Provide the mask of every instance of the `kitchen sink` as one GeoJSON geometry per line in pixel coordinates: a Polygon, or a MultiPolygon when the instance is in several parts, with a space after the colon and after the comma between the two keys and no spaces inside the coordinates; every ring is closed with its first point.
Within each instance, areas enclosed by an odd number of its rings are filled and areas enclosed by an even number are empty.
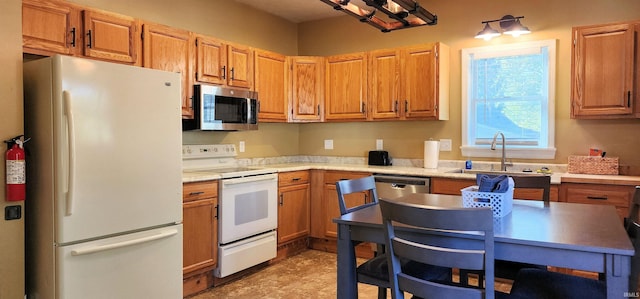
{"type": "Polygon", "coordinates": [[[515,171],[509,171],[489,170],[467,169],[458,169],[448,172],[451,173],[459,173],[476,174],[480,173],[487,174],[495,174],[516,175],[539,175],[537,176],[547,175],[547,174],[535,172],[515,171]]]}

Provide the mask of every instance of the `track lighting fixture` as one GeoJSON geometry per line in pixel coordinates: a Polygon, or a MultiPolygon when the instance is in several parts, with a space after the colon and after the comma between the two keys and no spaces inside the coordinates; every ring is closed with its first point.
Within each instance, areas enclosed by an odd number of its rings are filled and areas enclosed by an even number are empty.
{"type": "Polygon", "coordinates": [[[320,0],[334,8],[334,9],[342,11],[354,17],[379,29],[383,32],[389,32],[395,30],[426,25],[437,25],[437,16],[432,14],[413,0],[359,0],[355,1],[347,0],[320,0]],[[383,13],[383,18],[376,16],[377,11],[383,13]],[[355,4],[353,2],[360,2],[365,4],[364,6],[355,4]]]}

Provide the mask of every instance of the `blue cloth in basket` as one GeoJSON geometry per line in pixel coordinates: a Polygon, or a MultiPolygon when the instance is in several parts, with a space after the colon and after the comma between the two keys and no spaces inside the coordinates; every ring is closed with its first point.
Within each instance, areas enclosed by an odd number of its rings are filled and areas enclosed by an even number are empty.
{"type": "Polygon", "coordinates": [[[477,174],[476,177],[479,192],[489,192],[504,193],[508,191],[509,187],[509,181],[507,175],[497,175],[481,174],[477,174]]]}

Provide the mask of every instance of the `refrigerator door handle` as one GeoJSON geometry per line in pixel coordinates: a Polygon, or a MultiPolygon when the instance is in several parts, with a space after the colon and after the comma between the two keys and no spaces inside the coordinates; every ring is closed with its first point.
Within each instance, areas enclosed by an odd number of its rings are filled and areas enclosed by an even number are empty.
{"type": "Polygon", "coordinates": [[[89,246],[81,248],[76,249],[71,251],[71,255],[74,256],[84,255],[111,250],[153,241],[170,237],[178,234],[178,229],[172,229],[153,235],[131,240],[102,245],[89,246]]]}
{"type": "Polygon", "coordinates": [[[63,91],[64,111],[67,122],[68,160],[68,172],[66,200],[66,206],[65,215],[70,217],[73,213],[73,208],[75,177],[76,170],[75,151],[75,131],[74,120],[72,110],[71,96],[70,91],[63,91]]]}

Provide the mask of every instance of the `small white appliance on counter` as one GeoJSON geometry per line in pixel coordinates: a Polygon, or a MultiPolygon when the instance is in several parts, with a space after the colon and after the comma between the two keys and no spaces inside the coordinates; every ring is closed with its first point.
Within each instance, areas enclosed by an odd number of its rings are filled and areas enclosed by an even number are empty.
{"type": "Polygon", "coordinates": [[[277,254],[277,197],[278,177],[275,169],[256,167],[239,166],[234,158],[237,154],[234,144],[216,144],[212,145],[183,145],[183,167],[185,172],[205,172],[221,176],[219,187],[219,229],[218,240],[219,251],[218,266],[213,273],[218,277],[224,277],[275,258],[277,254]]]}
{"type": "Polygon", "coordinates": [[[25,135],[33,139],[26,145],[27,159],[27,198],[25,202],[26,252],[26,292],[28,298],[55,299],[117,298],[122,299],[156,298],[169,299],[182,298],[182,176],[181,153],[181,81],[180,74],[66,56],[55,56],[24,63],[25,135]]]}

